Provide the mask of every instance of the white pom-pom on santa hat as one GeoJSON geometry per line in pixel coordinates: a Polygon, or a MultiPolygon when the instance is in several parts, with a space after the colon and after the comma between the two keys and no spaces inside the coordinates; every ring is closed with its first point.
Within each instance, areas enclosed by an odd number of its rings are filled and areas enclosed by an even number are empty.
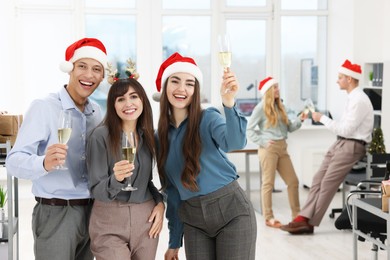
{"type": "Polygon", "coordinates": [[[68,47],[65,53],[65,61],[60,62],[60,68],[62,72],[68,73],[72,71],[74,66],[73,63],[78,60],[84,58],[91,58],[96,60],[101,63],[104,68],[107,68],[107,56],[106,49],[102,42],[97,39],[93,38],[84,38],[78,41],[77,41],[68,47]]]}
{"type": "Polygon", "coordinates": [[[154,101],[159,102],[161,98],[161,92],[156,92],[154,93],[153,93],[152,97],[154,101]]]}
{"type": "Polygon", "coordinates": [[[60,64],[60,70],[66,73],[68,73],[72,71],[74,66],[73,67],[73,63],[68,61],[62,61],[60,64]]]}
{"type": "Polygon", "coordinates": [[[173,54],[161,64],[156,80],[156,86],[158,92],[154,93],[152,97],[155,101],[160,102],[162,87],[164,86],[165,82],[172,74],[180,72],[184,73],[188,73],[192,75],[196,78],[199,83],[200,88],[203,83],[203,75],[201,71],[193,59],[189,57],[184,57],[176,52],[173,54]]]}

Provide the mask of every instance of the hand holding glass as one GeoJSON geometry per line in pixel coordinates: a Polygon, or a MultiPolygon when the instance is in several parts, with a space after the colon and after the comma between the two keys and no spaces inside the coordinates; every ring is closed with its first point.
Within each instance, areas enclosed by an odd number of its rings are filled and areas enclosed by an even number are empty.
{"type": "MultiPolygon", "coordinates": [[[[129,161],[129,163],[134,163],[136,154],[136,143],[135,136],[133,132],[130,132],[128,136],[126,133],[123,133],[122,138],[122,158],[129,161]]],[[[137,188],[132,186],[131,181],[131,177],[128,177],[128,184],[126,187],[122,188],[122,190],[127,191],[133,191],[137,190],[137,188]]]]}
{"type": "MultiPolygon", "coordinates": [[[[59,117],[58,128],[58,135],[59,143],[62,144],[66,144],[69,140],[71,135],[72,129],[72,121],[71,112],[68,110],[61,110],[59,117]]],[[[66,167],[62,165],[64,164],[61,164],[53,168],[63,170],[69,169],[66,167]]]]}

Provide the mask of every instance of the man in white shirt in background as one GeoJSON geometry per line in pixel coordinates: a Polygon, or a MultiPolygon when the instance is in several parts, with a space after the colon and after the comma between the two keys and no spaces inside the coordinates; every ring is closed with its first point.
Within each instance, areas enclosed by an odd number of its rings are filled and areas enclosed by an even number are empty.
{"type": "Polygon", "coordinates": [[[314,232],[314,227],[319,225],[339,187],[356,162],[364,157],[367,143],[371,142],[374,120],[373,107],[368,97],[358,86],[362,71],[360,65],[353,64],[347,59],[340,68],[337,82],[341,90],[346,90],[348,97],[341,119],[338,122],[318,112],[311,113],[314,121],[320,122],[337,135],[337,140],[328,150],[320,167],[313,179],[306,203],[302,208],[298,216],[290,223],[281,227],[281,229],[292,234],[310,234],[314,232]]]}

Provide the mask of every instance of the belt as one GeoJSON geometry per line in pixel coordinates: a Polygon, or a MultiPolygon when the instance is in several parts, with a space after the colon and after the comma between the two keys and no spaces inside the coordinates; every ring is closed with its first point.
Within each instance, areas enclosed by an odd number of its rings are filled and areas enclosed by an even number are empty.
{"type": "Polygon", "coordinates": [[[350,138],[346,138],[341,136],[337,136],[337,139],[340,140],[348,140],[357,142],[365,146],[367,143],[363,140],[356,139],[350,138]]]}
{"type": "Polygon", "coordinates": [[[75,199],[67,200],[55,198],[47,199],[45,198],[35,197],[35,200],[39,203],[47,205],[56,206],[85,206],[91,204],[93,201],[93,199],[75,199]]]}

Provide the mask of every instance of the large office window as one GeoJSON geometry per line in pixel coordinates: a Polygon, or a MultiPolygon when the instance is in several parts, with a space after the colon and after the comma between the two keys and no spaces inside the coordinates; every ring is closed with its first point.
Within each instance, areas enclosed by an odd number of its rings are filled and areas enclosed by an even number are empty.
{"type": "Polygon", "coordinates": [[[164,60],[174,53],[177,52],[184,56],[194,57],[197,64],[202,70],[204,78],[204,83],[201,89],[201,93],[203,102],[210,102],[209,98],[211,94],[211,89],[204,86],[211,86],[211,80],[210,47],[211,25],[211,21],[210,16],[197,16],[193,17],[185,16],[165,15],[163,18],[162,40],[163,56],[163,60],[164,60]]]}
{"type": "MultiPolygon", "coordinates": [[[[103,14],[89,14],[85,16],[85,33],[87,37],[95,37],[103,41],[108,49],[109,61],[112,64],[113,68],[118,70],[123,78],[125,75],[125,71],[127,64],[126,62],[128,58],[136,61],[137,57],[136,46],[136,30],[135,26],[136,20],[135,16],[129,14],[123,15],[103,14]]],[[[92,94],[91,98],[99,104],[105,113],[106,108],[106,98],[110,86],[107,81],[103,81],[97,90],[92,94]]]]}
{"type": "Polygon", "coordinates": [[[285,100],[293,110],[300,110],[302,107],[302,102],[311,98],[317,109],[323,111],[327,109],[326,104],[326,64],[327,20],[327,0],[299,0],[295,1],[281,0],[280,35],[280,80],[285,100]]]}
{"type": "Polygon", "coordinates": [[[253,107],[259,102],[260,98],[258,89],[259,81],[266,76],[266,37],[267,33],[266,26],[266,20],[262,19],[226,19],[226,30],[231,38],[232,52],[232,70],[238,75],[241,87],[238,95],[237,104],[242,113],[248,116],[251,114],[253,107]]]}
{"type": "MultiPolygon", "coordinates": [[[[60,85],[67,82],[67,75],[60,73],[55,65],[62,61],[65,48],[76,39],[83,37],[98,37],[107,45],[110,62],[120,70],[124,68],[127,57],[142,65],[141,78],[149,94],[155,91],[154,82],[158,65],[171,54],[176,51],[195,58],[204,75],[204,86],[202,90],[202,101],[219,106],[219,88],[222,70],[218,63],[217,38],[218,34],[226,32],[230,35],[233,59],[231,68],[239,78],[241,87],[236,99],[245,103],[255,103],[261,98],[257,89],[260,81],[267,76],[274,76],[280,81],[281,93],[286,104],[296,110],[302,109],[304,99],[311,98],[320,109],[326,109],[326,81],[327,0],[170,0],[93,0],[79,1],[61,0],[57,1],[39,0],[21,0],[15,2],[17,39],[17,49],[21,51],[15,57],[17,64],[22,64],[20,75],[26,76],[17,80],[17,84],[25,104],[29,104],[33,99],[48,92],[56,91],[60,85]],[[42,74],[35,71],[38,67],[45,68],[45,80],[51,84],[42,84],[42,74]]],[[[105,82],[93,96],[104,108],[105,100],[109,86],[105,82]]]]}
{"type": "Polygon", "coordinates": [[[290,105],[292,109],[298,110],[302,108],[302,101],[310,98],[318,109],[322,110],[326,108],[325,70],[326,62],[326,18],[314,16],[283,16],[281,20],[281,85],[283,89],[285,99],[290,105]]]}
{"type": "Polygon", "coordinates": [[[279,80],[284,103],[297,112],[302,109],[304,102],[308,98],[312,99],[318,109],[326,110],[326,70],[327,0],[299,0],[295,1],[281,0],[268,1],[252,0],[224,0],[213,6],[210,14],[211,20],[200,22],[199,9],[208,9],[207,1],[203,1],[196,4],[191,1],[181,1],[182,5],[173,0],[163,0],[163,7],[176,11],[188,12],[189,6],[193,7],[193,14],[187,15],[185,20],[179,16],[163,17],[163,59],[172,53],[169,49],[171,46],[185,54],[193,56],[202,61],[200,65],[202,71],[206,71],[205,80],[207,86],[210,81],[212,86],[204,91],[205,101],[215,101],[218,94],[218,78],[221,68],[211,59],[216,59],[215,43],[218,34],[224,32],[229,34],[231,41],[233,58],[231,68],[237,75],[240,81],[241,88],[237,96],[237,102],[239,106],[246,115],[251,115],[251,109],[261,98],[258,91],[258,83],[267,76],[272,76],[279,80]],[[200,44],[192,37],[191,32],[196,32],[196,37],[203,39],[200,44]],[[205,27],[218,29],[211,31],[205,27]],[[210,54],[203,50],[211,50],[210,54]],[[197,31],[194,24],[199,28],[197,31]],[[217,24],[212,23],[217,20],[217,24]],[[174,31],[174,35],[169,31],[174,31]]]}

